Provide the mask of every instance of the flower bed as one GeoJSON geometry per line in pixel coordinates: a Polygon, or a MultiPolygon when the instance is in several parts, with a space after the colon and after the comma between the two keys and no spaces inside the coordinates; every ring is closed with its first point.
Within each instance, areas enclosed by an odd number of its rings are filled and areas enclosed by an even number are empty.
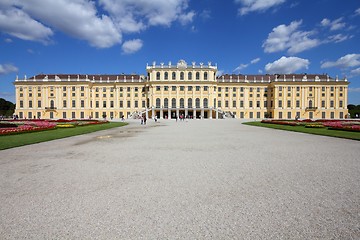
{"type": "Polygon", "coordinates": [[[344,120],[326,119],[322,119],[314,120],[308,119],[295,121],[279,120],[271,120],[267,119],[260,122],[265,123],[282,125],[299,126],[303,126],[307,128],[324,128],[326,127],[331,130],[331,129],[335,130],[356,131],[360,131],[360,121],[358,120],[344,120]]]}
{"type": "Polygon", "coordinates": [[[29,119],[27,120],[8,120],[0,122],[0,135],[5,135],[23,133],[38,131],[41,131],[58,128],[70,128],[78,126],[84,126],[96,124],[101,124],[108,123],[108,121],[86,120],[67,120],[63,119],[55,120],[51,120],[35,119],[33,120],[29,119]]]}

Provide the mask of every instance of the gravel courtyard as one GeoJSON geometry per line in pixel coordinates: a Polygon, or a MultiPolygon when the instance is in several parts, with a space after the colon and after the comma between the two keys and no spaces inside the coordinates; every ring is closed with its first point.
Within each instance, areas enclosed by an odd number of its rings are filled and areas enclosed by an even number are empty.
{"type": "Polygon", "coordinates": [[[172,120],[163,120],[157,123],[150,121],[146,127],[134,120],[128,126],[44,143],[0,151],[0,239],[360,239],[360,142],[356,141],[275,130],[242,125],[239,120],[194,120],[187,122],[176,122],[172,120]]]}

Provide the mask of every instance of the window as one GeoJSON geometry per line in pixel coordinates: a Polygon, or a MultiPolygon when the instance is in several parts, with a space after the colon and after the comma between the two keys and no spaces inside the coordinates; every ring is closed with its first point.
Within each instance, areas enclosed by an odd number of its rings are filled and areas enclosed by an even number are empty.
{"type": "Polygon", "coordinates": [[[326,117],[326,113],[324,112],[322,112],[322,119],[325,119],[326,117]]]}
{"type": "Polygon", "coordinates": [[[113,108],[114,108],[114,101],[110,101],[110,107],[113,108]]]}
{"type": "Polygon", "coordinates": [[[233,100],[233,108],[236,108],[236,100],[233,100]]]}
{"type": "Polygon", "coordinates": [[[184,80],[184,72],[180,72],[180,80],[184,80]]]}
{"type": "Polygon", "coordinates": [[[287,103],[287,107],[290,108],[291,108],[291,100],[288,100],[287,103]]]}
{"type": "Polygon", "coordinates": [[[321,107],[324,108],[325,108],[325,101],[323,99],[321,102],[321,107]]]}
{"type": "Polygon", "coordinates": [[[296,100],[296,108],[299,108],[300,106],[300,101],[298,100],[296,100]]]}
{"type": "Polygon", "coordinates": [[[221,100],[219,100],[218,103],[218,107],[221,108],[222,104],[221,105],[221,100]]]}
{"type": "Polygon", "coordinates": [[[240,92],[243,92],[244,90],[244,88],[242,87],[240,87],[240,92]]]}
{"type": "Polygon", "coordinates": [[[343,101],[341,99],[339,102],[339,107],[342,108],[343,106],[343,101]]]}
{"type": "Polygon", "coordinates": [[[164,101],[164,107],[167,108],[168,108],[168,98],[165,98],[164,101]]]}
{"type": "Polygon", "coordinates": [[[144,99],[142,102],[142,108],[145,108],[146,106],[146,101],[144,99]]]}
{"type": "Polygon", "coordinates": [[[332,87],[331,86],[330,91],[334,91],[334,87],[332,87]]]}
{"type": "Polygon", "coordinates": [[[313,101],[311,100],[309,100],[309,107],[312,108],[313,106],[313,101]]]}
{"type": "Polygon", "coordinates": [[[164,86],[164,91],[168,91],[169,87],[168,86],[164,86]]]}
{"type": "Polygon", "coordinates": [[[184,108],[185,107],[184,104],[184,99],[182,97],[180,100],[180,108],[184,108]]]}
{"type": "Polygon", "coordinates": [[[84,86],[81,86],[80,89],[82,91],[84,91],[84,86]]]}
{"type": "Polygon", "coordinates": [[[335,118],[335,116],[334,112],[331,112],[330,114],[330,118],[333,119],[335,118]]]}
{"type": "Polygon", "coordinates": [[[282,108],[282,100],[278,100],[278,107],[281,108],[282,108]]]}
{"type": "Polygon", "coordinates": [[[244,101],[242,99],[240,102],[240,107],[243,108],[244,106],[244,101]]]}
{"type": "Polygon", "coordinates": [[[172,98],[172,108],[176,108],[176,99],[174,98],[172,98]]]}
{"type": "Polygon", "coordinates": [[[282,119],[282,112],[280,112],[278,113],[279,119],[282,119]]]}
{"type": "Polygon", "coordinates": [[[81,100],[81,108],[85,108],[84,107],[85,103],[84,105],[84,100],[81,100]]]}
{"type": "Polygon", "coordinates": [[[196,86],[196,91],[200,91],[200,86],[196,86]]]}
{"type": "Polygon", "coordinates": [[[208,73],[206,71],[204,74],[204,80],[208,80],[208,73]]]}
{"type": "Polygon", "coordinates": [[[192,102],[192,98],[189,98],[188,101],[188,108],[192,108],[193,106],[192,102]]]}
{"type": "Polygon", "coordinates": [[[38,108],[41,108],[41,101],[39,99],[38,104],[38,108]]]}
{"type": "Polygon", "coordinates": [[[160,91],[160,86],[156,86],[156,91],[160,91]]]}
{"type": "Polygon", "coordinates": [[[290,119],[291,119],[291,112],[288,112],[287,114],[287,118],[290,119]]]}
{"type": "Polygon", "coordinates": [[[253,112],[249,112],[249,118],[253,118],[253,112]]]}
{"type": "Polygon", "coordinates": [[[196,108],[200,108],[200,99],[198,98],[196,98],[195,102],[196,108]]]}
{"type": "Polygon", "coordinates": [[[156,75],[156,80],[160,80],[160,72],[157,72],[156,75]]]}
{"type": "Polygon", "coordinates": [[[157,98],[156,101],[156,108],[160,108],[161,103],[160,102],[160,98],[157,98]]]}
{"type": "Polygon", "coordinates": [[[74,85],[72,88],[72,91],[75,91],[76,89],[74,85]]]}
{"type": "Polygon", "coordinates": [[[330,107],[333,108],[334,106],[334,101],[332,99],[330,102],[330,107]]]}
{"type": "Polygon", "coordinates": [[[325,91],[325,87],[322,87],[322,91],[325,91]]]}
{"type": "Polygon", "coordinates": [[[131,88],[129,87],[127,87],[127,92],[130,92],[131,90],[131,88]]]}
{"type": "Polygon", "coordinates": [[[261,118],[261,113],[259,112],[255,113],[257,114],[256,118],[259,118],[257,119],[261,118]]]}
{"type": "MultiPolygon", "coordinates": [[[[95,107],[98,108],[99,108],[99,101],[96,101],[95,103],[95,107]]],[[[121,102],[122,102],[122,101],[121,100],[121,102]]]]}
{"type": "Polygon", "coordinates": [[[339,114],[339,118],[342,119],[344,118],[343,112],[340,112],[339,114]]]}
{"type": "Polygon", "coordinates": [[[74,112],[72,112],[72,118],[75,119],[76,117],[76,113],[74,112]]]}
{"type": "Polygon", "coordinates": [[[300,87],[296,87],[296,91],[300,91],[300,87]]]}
{"type": "Polygon", "coordinates": [[[341,88],[338,90],[343,91],[343,87],[339,87],[341,88]]]}
{"type": "Polygon", "coordinates": [[[84,117],[84,112],[80,112],[80,118],[83,119],[84,117]]]}
{"type": "Polygon", "coordinates": [[[32,105],[32,101],[30,99],[29,104],[29,108],[30,108],[34,107],[32,105]]]}
{"type": "Polygon", "coordinates": [[[172,72],[172,80],[175,80],[176,78],[176,72],[172,72]]]}
{"type": "Polygon", "coordinates": [[[168,80],[168,72],[165,72],[164,75],[164,79],[167,80],[168,80]]]}
{"type": "Polygon", "coordinates": [[[63,108],[67,108],[67,101],[65,100],[63,100],[63,108]]]}
{"type": "Polygon", "coordinates": [[[63,112],[62,117],[64,119],[66,119],[66,112],[63,112]]]}
{"type": "Polygon", "coordinates": [[[192,80],[192,73],[190,72],[188,72],[188,80],[192,80]]]}
{"type": "Polygon", "coordinates": [[[133,107],[138,108],[138,101],[136,100],[135,99],[134,104],[135,106],[133,107]]]}
{"type": "Polygon", "coordinates": [[[196,72],[196,80],[199,80],[200,78],[200,73],[198,72],[196,72]]]}
{"type": "Polygon", "coordinates": [[[172,86],[172,91],[176,91],[176,86],[172,86]]]}
{"type": "Polygon", "coordinates": [[[193,86],[192,88],[192,86],[188,86],[188,91],[192,91],[193,86]]]}
{"type": "Polygon", "coordinates": [[[279,91],[282,91],[282,86],[279,86],[279,91]]]}
{"type": "Polygon", "coordinates": [[[249,92],[253,92],[253,88],[251,86],[249,89],[249,92]]]}
{"type": "Polygon", "coordinates": [[[208,107],[208,100],[209,99],[205,98],[203,100],[203,107],[206,108],[208,107]]]}
{"type": "Polygon", "coordinates": [[[265,99],[264,104],[264,108],[267,108],[267,101],[265,99]]]}
{"type": "Polygon", "coordinates": [[[184,91],[185,86],[184,88],[184,86],[180,86],[180,91],[184,91]]]}
{"type": "Polygon", "coordinates": [[[131,102],[129,101],[127,101],[127,108],[130,108],[131,106],[131,102]]]}
{"type": "Polygon", "coordinates": [[[256,101],[256,107],[259,108],[260,108],[260,101],[256,101]]]}
{"type": "Polygon", "coordinates": [[[103,100],[103,108],[106,108],[106,104],[107,105],[105,100],[104,102],[103,100]]]}
{"type": "Polygon", "coordinates": [[[204,86],[204,91],[208,91],[208,86],[204,86]]]}
{"type": "Polygon", "coordinates": [[[253,106],[253,101],[249,101],[249,107],[252,108],[253,106]]]}
{"type": "Polygon", "coordinates": [[[122,108],[123,108],[123,101],[120,101],[119,103],[119,107],[122,108]]]}

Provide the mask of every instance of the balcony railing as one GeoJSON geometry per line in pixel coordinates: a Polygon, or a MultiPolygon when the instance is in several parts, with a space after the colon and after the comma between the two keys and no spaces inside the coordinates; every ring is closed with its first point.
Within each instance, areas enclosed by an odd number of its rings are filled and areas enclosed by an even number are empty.
{"type": "Polygon", "coordinates": [[[308,111],[313,111],[317,110],[317,107],[306,107],[305,110],[308,111]]]}
{"type": "Polygon", "coordinates": [[[45,107],[45,110],[56,110],[58,108],[54,107],[45,107]]]}

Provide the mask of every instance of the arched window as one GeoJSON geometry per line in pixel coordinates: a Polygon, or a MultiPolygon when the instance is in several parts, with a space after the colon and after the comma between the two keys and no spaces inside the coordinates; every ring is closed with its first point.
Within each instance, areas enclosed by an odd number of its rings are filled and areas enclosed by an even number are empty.
{"type": "Polygon", "coordinates": [[[208,100],[209,99],[205,98],[203,100],[203,107],[206,108],[208,107],[208,100]]]}
{"type": "Polygon", "coordinates": [[[192,108],[193,106],[192,102],[192,98],[189,98],[188,101],[188,108],[192,108]]]}
{"type": "Polygon", "coordinates": [[[164,101],[164,107],[167,108],[168,108],[168,98],[165,98],[164,101]]]}
{"type": "Polygon", "coordinates": [[[313,103],[312,100],[309,100],[309,107],[312,108],[313,107],[313,103]]]}
{"type": "Polygon", "coordinates": [[[184,99],[182,97],[180,100],[180,108],[184,108],[184,99]]]}
{"type": "Polygon", "coordinates": [[[165,72],[164,75],[164,79],[167,80],[168,80],[168,72],[165,72]]]}
{"type": "Polygon", "coordinates": [[[174,98],[172,98],[172,108],[176,108],[176,99],[174,98]]]}
{"type": "Polygon", "coordinates": [[[180,72],[180,80],[184,80],[184,72],[180,72]]]}
{"type": "Polygon", "coordinates": [[[50,102],[50,106],[53,110],[54,106],[54,100],[51,100],[50,102]]]}
{"type": "Polygon", "coordinates": [[[208,73],[206,71],[204,74],[204,80],[208,80],[208,73]]]}
{"type": "Polygon", "coordinates": [[[161,103],[160,102],[160,98],[157,98],[156,101],[156,108],[160,108],[161,103]]]}
{"type": "Polygon", "coordinates": [[[172,72],[172,80],[176,80],[176,72],[172,72]]]}
{"type": "Polygon", "coordinates": [[[157,72],[156,75],[156,80],[160,80],[160,72],[157,72]]]}
{"type": "Polygon", "coordinates": [[[188,80],[192,80],[192,73],[190,72],[188,72],[188,80]]]}
{"type": "Polygon", "coordinates": [[[196,98],[195,105],[196,103],[196,108],[200,108],[200,99],[198,98],[196,98]]]}
{"type": "Polygon", "coordinates": [[[196,72],[196,80],[199,80],[200,78],[200,73],[198,72],[196,72]]]}

